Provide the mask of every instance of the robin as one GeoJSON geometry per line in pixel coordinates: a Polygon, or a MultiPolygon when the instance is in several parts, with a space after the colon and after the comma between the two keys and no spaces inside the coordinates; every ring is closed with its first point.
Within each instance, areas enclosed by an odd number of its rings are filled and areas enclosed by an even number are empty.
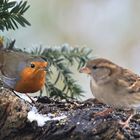
{"type": "Polygon", "coordinates": [[[47,66],[48,66],[48,62],[39,57],[31,56],[30,55],[25,53],[12,51],[4,50],[0,50],[0,64],[1,80],[3,84],[3,86],[18,92],[27,94],[28,93],[33,93],[38,91],[41,90],[45,83],[47,66]]]}

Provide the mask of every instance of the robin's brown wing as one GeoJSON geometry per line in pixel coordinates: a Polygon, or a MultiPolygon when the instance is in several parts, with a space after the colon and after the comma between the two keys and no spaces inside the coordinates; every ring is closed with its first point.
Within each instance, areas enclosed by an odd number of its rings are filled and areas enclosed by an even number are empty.
{"type": "Polygon", "coordinates": [[[2,70],[1,70],[3,74],[7,77],[15,78],[15,77],[19,76],[21,71],[26,67],[30,67],[31,63],[31,62],[36,61],[45,61],[39,57],[32,56],[26,53],[19,52],[7,51],[9,52],[4,52],[3,55],[3,60],[4,58],[3,65],[2,70]]]}
{"type": "Polygon", "coordinates": [[[4,60],[3,51],[0,51],[0,70],[1,70],[3,63],[4,60]]]}
{"type": "Polygon", "coordinates": [[[14,88],[14,87],[16,83],[19,79],[20,77],[20,73],[22,69],[26,66],[26,62],[28,58],[29,60],[29,56],[24,54],[24,53],[9,51],[0,51],[0,60],[1,70],[0,68],[1,74],[1,79],[5,87],[7,87],[14,88]]]}
{"type": "Polygon", "coordinates": [[[14,89],[15,86],[17,82],[17,79],[15,78],[9,78],[3,75],[1,75],[1,79],[3,83],[3,86],[9,88],[14,89]]]}
{"type": "Polygon", "coordinates": [[[1,66],[2,66],[0,70],[1,70],[2,76],[2,81],[8,86],[12,88],[14,87],[16,83],[20,78],[20,74],[25,67],[30,67],[31,63],[31,62],[36,61],[45,61],[39,57],[29,56],[31,55],[24,53],[20,52],[6,51],[2,51],[4,52],[0,52],[0,57],[1,55],[0,60],[1,66]]]}
{"type": "Polygon", "coordinates": [[[15,77],[19,76],[20,71],[26,66],[27,62],[27,61],[29,58],[29,56],[23,53],[10,51],[7,51],[3,53],[3,60],[4,58],[3,62],[2,66],[3,64],[1,71],[4,76],[11,78],[17,78],[15,77]]]}

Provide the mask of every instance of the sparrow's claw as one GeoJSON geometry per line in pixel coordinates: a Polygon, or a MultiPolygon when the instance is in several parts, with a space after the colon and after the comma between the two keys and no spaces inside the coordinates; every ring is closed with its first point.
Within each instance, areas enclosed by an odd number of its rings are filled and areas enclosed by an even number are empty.
{"type": "Polygon", "coordinates": [[[123,121],[119,121],[119,124],[123,126],[123,128],[130,128],[129,123],[133,116],[133,114],[131,114],[128,119],[124,122],[123,121]]]}
{"type": "Polygon", "coordinates": [[[108,108],[108,109],[102,111],[95,114],[94,117],[101,116],[102,117],[106,116],[114,111],[113,110],[112,108],[108,108]]]}

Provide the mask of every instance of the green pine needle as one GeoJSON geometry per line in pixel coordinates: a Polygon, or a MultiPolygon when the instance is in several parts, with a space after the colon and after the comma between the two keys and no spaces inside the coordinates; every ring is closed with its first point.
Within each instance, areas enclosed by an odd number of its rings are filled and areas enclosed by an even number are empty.
{"type": "Polygon", "coordinates": [[[5,29],[7,30],[11,29],[14,30],[18,28],[19,26],[20,25],[24,27],[26,27],[26,25],[30,26],[30,24],[23,16],[26,11],[27,11],[30,6],[28,4],[27,6],[27,1],[22,2],[24,1],[22,1],[18,3],[17,2],[17,1],[8,2],[10,1],[8,0],[0,0],[0,30],[4,31],[5,29]]]}
{"type": "Polygon", "coordinates": [[[47,47],[49,48],[42,49],[42,47],[38,48],[35,49],[31,51],[31,54],[35,55],[40,56],[44,59],[49,62],[50,66],[50,70],[49,75],[46,80],[47,81],[46,88],[47,94],[51,97],[58,98],[58,97],[63,99],[64,98],[75,98],[83,96],[83,91],[79,84],[77,84],[77,82],[74,78],[73,72],[72,72],[71,68],[72,66],[77,67],[77,69],[78,71],[80,67],[84,66],[87,61],[89,60],[92,50],[85,48],[72,48],[66,45],[55,48],[51,47],[52,48],[47,47]],[[52,78],[54,74],[57,75],[55,80],[52,83],[52,78]],[[63,82],[63,86],[61,88],[59,87],[58,86],[61,81],[61,86],[63,82]]]}

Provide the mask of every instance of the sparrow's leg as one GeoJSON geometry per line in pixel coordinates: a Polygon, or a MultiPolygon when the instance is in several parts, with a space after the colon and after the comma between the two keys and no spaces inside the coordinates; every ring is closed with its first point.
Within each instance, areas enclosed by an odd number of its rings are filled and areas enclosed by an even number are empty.
{"type": "Polygon", "coordinates": [[[113,110],[112,108],[108,108],[104,110],[95,114],[94,116],[96,117],[97,116],[102,116],[102,117],[106,116],[114,111],[113,110]]]}
{"type": "Polygon", "coordinates": [[[121,121],[119,121],[119,125],[120,123],[123,127],[124,128],[129,128],[129,123],[132,118],[134,114],[131,114],[125,122],[121,121]]]}

